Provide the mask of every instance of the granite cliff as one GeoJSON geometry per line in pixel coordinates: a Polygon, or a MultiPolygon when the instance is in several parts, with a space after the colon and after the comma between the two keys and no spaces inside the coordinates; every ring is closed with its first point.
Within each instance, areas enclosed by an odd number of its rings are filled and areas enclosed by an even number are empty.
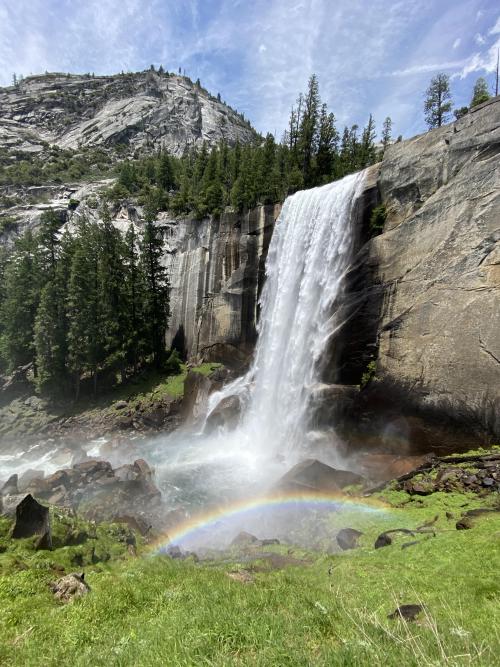
{"type": "Polygon", "coordinates": [[[215,144],[224,138],[231,144],[238,140],[245,142],[255,139],[256,133],[242,116],[187,77],[149,70],[141,73],[128,73],[109,76],[50,74],[29,77],[15,86],[0,89],[0,149],[11,150],[21,153],[40,153],[49,144],[70,150],[92,146],[112,147],[120,145],[124,151],[149,150],[163,148],[176,155],[182,155],[186,148],[204,142],[215,144]]]}

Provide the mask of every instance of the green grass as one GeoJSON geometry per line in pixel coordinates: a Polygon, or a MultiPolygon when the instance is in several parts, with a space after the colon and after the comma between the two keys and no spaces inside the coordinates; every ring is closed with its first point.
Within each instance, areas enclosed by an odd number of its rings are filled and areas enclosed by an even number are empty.
{"type": "MultiPolygon", "coordinates": [[[[86,578],[93,591],[85,598],[64,607],[55,602],[46,584],[55,576],[48,568],[9,569],[0,579],[0,665],[180,665],[342,665],[348,666],[500,665],[500,513],[480,516],[471,530],[456,531],[454,520],[445,519],[445,510],[455,514],[495,500],[481,500],[471,495],[437,493],[414,502],[403,492],[390,491],[379,498],[390,502],[381,514],[355,512],[340,515],[332,523],[330,545],[339,527],[348,526],[364,530],[360,549],[331,555],[285,546],[265,548],[303,563],[274,569],[269,560],[258,556],[254,563],[222,562],[181,562],[158,556],[114,561],[88,568],[86,578]],[[374,539],[382,529],[418,526],[437,515],[436,536],[420,535],[418,544],[402,551],[401,544],[413,538],[399,537],[390,547],[374,550],[374,539]],[[386,618],[400,604],[423,603],[426,610],[416,624],[386,618]],[[226,574],[246,568],[254,582],[246,584],[230,579],[226,574]]],[[[42,556],[44,560],[57,560],[60,549],[42,556]]]]}

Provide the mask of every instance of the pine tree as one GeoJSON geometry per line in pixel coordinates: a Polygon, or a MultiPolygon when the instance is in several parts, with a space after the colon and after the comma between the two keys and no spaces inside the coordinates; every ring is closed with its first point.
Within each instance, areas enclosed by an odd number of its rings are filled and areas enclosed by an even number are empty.
{"type": "Polygon", "coordinates": [[[80,393],[80,381],[83,374],[89,374],[94,381],[94,393],[96,393],[99,364],[103,358],[103,346],[101,337],[99,305],[99,270],[98,244],[99,230],[96,225],[82,219],[80,221],[72,259],[67,297],[68,311],[68,366],[73,375],[75,390],[75,397],[77,401],[80,393]]]}
{"type": "Polygon", "coordinates": [[[166,151],[160,153],[157,171],[157,182],[159,186],[168,191],[175,187],[175,179],[170,157],[166,151]]]}
{"type": "Polygon", "coordinates": [[[19,366],[33,362],[35,357],[34,338],[34,324],[40,296],[41,287],[38,275],[36,258],[37,242],[32,233],[29,231],[17,241],[15,249],[9,258],[4,271],[4,289],[5,297],[0,309],[0,318],[3,323],[0,345],[0,353],[7,368],[12,370],[19,366]]]}
{"type": "Polygon", "coordinates": [[[472,108],[487,101],[490,97],[486,80],[482,77],[479,77],[476,82],[474,86],[473,92],[473,96],[470,104],[470,108],[472,108]]]}
{"type": "Polygon", "coordinates": [[[97,289],[99,325],[99,336],[102,342],[102,359],[99,359],[103,368],[112,369],[120,368],[124,375],[125,344],[124,340],[125,300],[123,292],[124,282],[124,244],[120,232],[113,226],[108,206],[104,205],[101,216],[103,223],[98,234],[98,285],[97,289]]]}
{"type": "Polygon", "coordinates": [[[376,159],[375,140],[376,133],[375,132],[375,123],[371,114],[370,114],[367,126],[363,129],[360,146],[359,147],[359,160],[356,165],[361,168],[365,168],[374,163],[376,159]]]}
{"type": "Polygon", "coordinates": [[[144,355],[145,344],[142,332],[143,325],[142,318],[143,289],[144,283],[141,279],[139,265],[138,238],[134,226],[130,224],[125,236],[124,247],[124,280],[123,289],[125,310],[124,308],[123,332],[124,346],[127,364],[131,366],[135,375],[140,360],[144,355]]]}
{"type": "Polygon", "coordinates": [[[40,391],[52,394],[61,393],[65,390],[67,377],[66,372],[66,356],[67,352],[66,335],[65,290],[58,277],[54,276],[43,288],[34,326],[34,338],[36,354],[37,378],[37,386],[40,391]]]}
{"type": "Polygon", "coordinates": [[[384,121],[383,125],[382,136],[382,141],[383,151],[385,151],[390,144],[392,139],[392,122],[391,117],[387,116],[384,121]]]}
{"type": "Polygon", "coordinates": [[[145,228],[141,246],[140,266],[144,282],[143,311],[143,316],[145,328],[145,347],[147,353],[152,354],[154,363],[157,368],[161,368],[165,360],[165,348],[164,337],[169,315],[169,284],[166,269],[162,266],[163,242],[160,234],[154,224],[157,213],[153,202],[148,202],[145,208],[145,228]]]}
{"type": "Polygon", "coordinates": [[[332,178],[333,174],[335,159],[337,153],[339,136],[335,124],[335,118],[333,113],[328,113],[326,104],[322,104],[319,123],[319,132],[318,149],[316,158],[317,174],[317,184],[328,182],[332,178]]]}
{"type": "Polygon", "coordinates": [[[318,133],[319,109],[320,102],[318,81],[316,75],[312,75],[308,84],[308,91],[304,98],[304,108],[300,122],[297,145],[299,156],[299,166],[301,167],[304,183],[306,187],[314,184],[314,170],[313,159],[317,149],[318,133]]]}
{"type": "Polygon", "coordinates": [[[52,278],[55,272],[57,257],[57,251],[59,244],[59,231],[62,224],[61,219],[54,210],[50,209],[43,213],[40,220],[41,224],[40,230],[37,236],[39,244],[39,252],[38,254],[42,272],[48,277],[52,278]]]}
{"type": "Polygon", "coordinates": [[[426,92],[426,96],[424,105],[425,117],[427,124],[430,129],[440,127],[448,120],[452,105],[449,81],[449,76],[441,72],[432,79],[426,92]]]}

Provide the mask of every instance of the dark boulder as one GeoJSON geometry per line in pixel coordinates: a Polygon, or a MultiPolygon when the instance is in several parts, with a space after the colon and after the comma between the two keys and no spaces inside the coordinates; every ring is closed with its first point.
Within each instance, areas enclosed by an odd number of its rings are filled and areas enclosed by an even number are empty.
{"type": "Polygon", "coordinates": [[[342,550],[354,549],[358,547],[358,543],[359,537],[363,535],[362,532],[355,529],[349,528],[344,528],[339,531],[336,537],[337,543],[342,550]]]}
{"type": "Polygon", "coordinates": [[[374,548],[377,549],[388,546],[392,544],[392,540],[391,536],[385,533],[381,533],[377,538],[375,542],[374,548]]]}
{"type": "Polygon", "coordinates": [[[16,506],[16,520],[12,532],[12,538],[17,539],[31,537],[35,535],[39,535],[38,548],[51,548],[52,544],[50,522],[49,509],[39,503],[29,494],[16,506]]]}
{"type": "Polygon", "coordinates": [[[408,604],[399,606],[395,611],[388,615],[388,619],[395,620],[402,619],[408,621],[415,621],[419,614],[424,611],[424,606],[417,604],[408,604]]]}
{"type": "Polygon", "coordinates": [[[282,477],[278,483],[278,488],[287,490],[322,491],[333,492],[341,490],[346,487],[355,484],[361,484],[366,481],[362,476],[349,471],[336,469],[315,459],[308,459],[296,465],[282,477]]]}

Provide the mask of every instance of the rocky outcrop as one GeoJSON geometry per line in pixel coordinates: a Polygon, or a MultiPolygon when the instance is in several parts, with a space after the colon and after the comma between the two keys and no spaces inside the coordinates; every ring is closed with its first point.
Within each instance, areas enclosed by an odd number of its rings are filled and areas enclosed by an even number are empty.
{"type": "Polygon", "coordinates": [[[0,88],[0,107],[2,111],[0,122],[0,147],[26,153],[39,153],[49,144],[74,149],[90,146],[120,147],[129,151],[163,149],[180,156],[189,146],[198,146],[205,142],[212,145],[224,139],[231,144],[237,141],[246,142],[256,139],[256,133],[241,115],[186,77],[150,71],[109,76],[50,74],[29,77],[14,87],[0,88]]]}
{"type": "Polygon", "coordinates": [[[379,182],[380,193],[388,214],[383,234],[370,241],[367,255],[383,294],[383,303],[378,326],[378,346],[377,377],[411,389],[421,402],[448,409],[450,413],[462,410],[467,418],[473,413],[496,433],[500,432],[500,231],[500,97],[476,108],[457,122],[390,147],[382,164],[379,182]]]}

